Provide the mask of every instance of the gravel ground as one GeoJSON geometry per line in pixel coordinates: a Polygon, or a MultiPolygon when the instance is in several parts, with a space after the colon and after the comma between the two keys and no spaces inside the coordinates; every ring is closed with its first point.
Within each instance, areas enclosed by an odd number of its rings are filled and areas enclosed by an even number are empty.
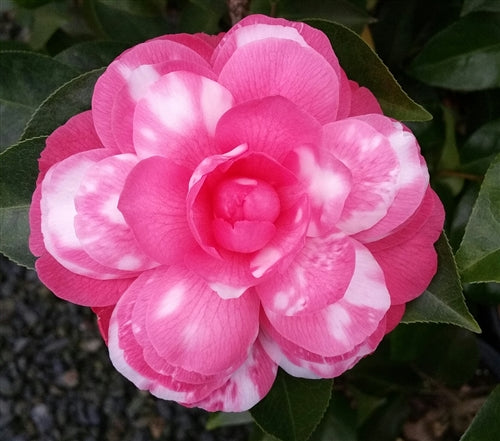
{"type": "Polygon", "coordinates": [[[148,393],[137,390],[135,386],[114,370],[90,309],[74,305],[56,298],[38,280],[35,272],[18,267],[0,255],[0,440],[5,441],[128,441],[157,440],[242,441],[248,439],[248,427],[228,427],[210,431],[204,429],[208,413],[198,409],[187,409],[172,402],[157,399],[148,393]]]}

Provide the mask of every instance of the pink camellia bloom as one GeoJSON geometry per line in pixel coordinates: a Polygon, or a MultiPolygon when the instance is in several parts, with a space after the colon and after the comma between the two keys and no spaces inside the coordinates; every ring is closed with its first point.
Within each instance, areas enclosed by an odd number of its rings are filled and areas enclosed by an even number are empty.
{"type": "Polygon", "coordinates": [[[347,79],[325,34],[304,24],[254,15],[243,20],[224,35],[166,35],[135,46],[115,59],[96,83],[90,111],[76,115],[49,137],[40,160],[40,173],[30,212],[32,252],[39,257],[35,266],[41,279],[58,297],[94,308],[114,366],[137,386],[161,398],[209,410],[242,411],[256,404],[271,388],[279,366],[292,375],[307,378],[329,378],[338,376],[376,348],[383,337],[400,321],[406,304],[424,291],[436,271],[437,259],[433,245],[443,228],[443,207],[429,186],[428,172],[414,136],[404,125],[384,115],[372,92],[347,79]]]}

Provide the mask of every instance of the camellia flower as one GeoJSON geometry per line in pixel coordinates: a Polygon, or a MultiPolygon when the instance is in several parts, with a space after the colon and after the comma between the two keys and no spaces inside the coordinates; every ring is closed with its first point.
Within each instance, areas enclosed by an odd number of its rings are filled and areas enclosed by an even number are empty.
{"type": "Polygon", "coordinates": [[[119,56],[96,82],[91,110],[74,116],[47,139],[30,213],[32,252],[38,257],[36,267],[41,280],[59,297],[95,309],[114,366],[137,386],[165,399],[210,410],[239,411],[248,409],[264,397],[272,386],[279,365],[291,375],[308,378],[331,378],[339,375],[375,349],[383,337],[400,321],[407,302],[423,292],[437,269],[434,245],[443,227],[442,205],[429,186],[429,175],[415,138],[404,125],[384,115],[372,92],[347,79],[326,36],[309,25],[255,15],[244,19],[224,35],[166,35],[135,46],[119,56]]]}

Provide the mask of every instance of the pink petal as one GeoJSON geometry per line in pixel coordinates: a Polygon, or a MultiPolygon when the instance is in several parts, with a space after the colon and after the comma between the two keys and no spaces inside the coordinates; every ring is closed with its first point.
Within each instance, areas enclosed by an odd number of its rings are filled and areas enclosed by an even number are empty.
{"type": "Polygon", "coordinates": [[[255,287],[265,309],[275,313],[288,316],[317,311],[341,299],[350,283],[354,271],[355,257],[354,247],[351,240],[341,233],[337,233],[327,237],[307,239],[304,247],[297,255],[285,271],[280,271],[272,275],[268,280],[261,283],[255,287]]]}
{"type": "Polygon", "coordinates": [[[114,305],[132,282],[135,278],[130,278],[106,280],[100,280],[79,275],[69,271],[58,263],[53,257],[48,254],[43,254],[36,262],[35,266],[39,277],[43,284],[47,286],[55,295],[70,302],[85,306],[103,306],[114,305]]]}
{"type": "Polygon", "coordinates": [[[324,133],[323,148],[330,151],[335,157],[344,163],[352,174],[351,191],[346,199],[340,219],[337,223],[337,227],[348,234],[353,234],[371,227],[386,215],[388,209],[395,197],[400,169],[397,156],[387,139],[370,125],[354,117],[324,126],[324,133]]]}
{"type": "Polygon", "coordinates": [[[220,152],[214,144],[213,138],[218,120],[233,104],[233,99],[229,91],[217,83],[205,77],[186,71],[175,71],[164,76],[150,87],[145,96],[140,99],[136,107],[134,118],[134,145],[139,156],[143,158],[155,155],[165,156],[178,164],[194,169],[204,158],[220,152]]]}
{"type": "Polygon", "coordinates": [[[295,42],[301,46],[306,48],[311,47],[327,61],[338,74],[341,70],[337,58],[334,53],[328,39],[324,33],[302,22],[294,22],[279,18],[273,18],[258,14],[254,14],[247,17],[240,21],[226,33],[213,53],[212,62],[215,72],[219,73],[223,67],[236,50],[248,44],[258,41],[270,39],[277,39],[295,42]]]}
{"type": "MultiPolygon", "coordinates": [[[[328,357],[337,356],[349,352],[375,332],[384,316],[390,305],[390,296],[385,285],[384,274],[374,258],[366,248],[356,242],[352,241],[356,254],[353,276],[343,298],[336,302],[317,312],[292,316],[284,316],[264,308],[267,317],[272,328],[286,339],[310,352],[328,357]]],[[[265,327],[266,332],[270,331],[265,327]]]]}
{"type": "Polygon", "coordinates": [[[109,156],[110,152],[106,149],[96,149],[75,154],[52,166],[46,174],[41,185],[41,229],[46,249],[59,263],[69,270],[83,276],[101,279],[108,279],[130,277],[131,273],[102,265],[90,257],[84,250],[75,232],[74,222],[76,214],[75,197],[87,171],[99,161],[109,156]]]}
{"type": "Polygon", "coordinates": [[[365,115],[357,118],[368,123],[386,137],[398,159],[400,166],[400,171],[396,185],[396,195],[385,217],[371,228],[357,234],[356,239],[366,243],[382,238],[392,230],[398,227],[410,217],[421,203],[429,183],[429,176],[425,160],[420,154],[420,149],[414,135],[400,123],[380,115],[365,115]]]}
{"type": "Polygon", "coordinates": [[[275,379],[277,371],[277,365],[272,361],[264,350],[259,340],[257,340],[252,347],[251,351],[247,359],[241,367],[235,371],[223,386],[215,390],[203,400],[188,405],[193,406],[200,407],[208,411],[239,412],[244,411],[249,409],[259,402],[270,390],[275,379]]]}
{"type": "Polygon", "coordinates": [[[188,62],[181,60],[176,60],[150,65],[142,65],[133,70],[126,79],[126,82],[121,89],[117,92],[112,111],[112,130],[115,138],[116,144],[122,152],[134,152],[133,133],[133,123],[135,108],[138,101],[147,94],[150,87],[159,79],[166,74],[175,71],[188,71],[214,79],[215,77],[211,70],[202,65],[188,62]]]}
{"type": "Polygon", "coordinates": [[[288,99],[304,112],[308,113],[324,124],[335,120],[339,104],[339,78],[337,73],[327,61],[315,51],[296,42],[289,40],[270,38],[253,42],[243,46],[236,51],[222,68],[219,77],[219,82],[233,94],[235,102],[239,104],[248,101],[275,95],[280,95],[288,99]]]}
{"type": "Polygon", "coordinates": [[[125,221],[122,214],[118,209],[118,201],[126,179],[130,171],[137,163],[137,156],[130,154],[122,154],[103,159],[88,169],[75,198],[75,203],[77,214],[75,218],[75,232],[84,250],[95,260],[105,266],[127,271],[142,271],[158,265],[140,249],[132,231],[125,221]]]}
{"type": "Polygon", "coordinates": [[[186,199],[189,176],[189,171],[185,168],[174,163],[163,157],[152,157],[139,162],[131,171],[126,181],[118,203],[118,208],[121,212],[126,222],[133,232],[140,248],[153,259],[161,263],[168,264],[175,263],[183,260],[185,254],[196,245],[188,226],[186,216],[186,199]]]}
{"type": "Polygon", "coordinates": [[[111,316],[113,312],[115,305],[100,307],[92,307],[92,311],[96,314],[97,318],[97,322],[98,328],[104,341],[107,346],[108,342],[108,333],[111,316]]]}
{"type": "Polygon", "coordinates": [[[393,305],[405,303],[419,296],[428,286],[437,269],[437,255],[433,245],[438,238],[442,231],[444,219],[444,208],[436,195],[429,187],[422,205],[415,214],[401,229],[381,240],[366,245],[370,250],[383,270],[393,305]]]}
{"type": "Polygon", "coordinates": [[[247,144],[250,151],[265,153],[280,163],[289,151],[301,146],[319,146],[321,139],[321,126],[316,120],[298,108],[295,104],[280,96],[272,96],[257,100],[248,102],[239,105],[229,110],[220,118],[215,135],[217,145],[224,151],[228,151],[241,144],[247,144]]]}
{"type": "Polygon", "coordinates": [[[152,65],[166,61],[181,60],[209,67],[207,62],[196,52],[182,44],[164,39],[155,39],[135,46],[123,53],[112,63],[98,80],[95,87],[92,102],[92,112],[97,133],[106,147],[114,147],[118,149],[112,131],[112,115],[110,111],[113,107],[117,94],[124,85],[130,74],[138,67],[144,65],[152,65]]]}
{"type": "Polygon", "coordinates": [[[348,168],[327,150],[311,148],[307,146],[300,146],[288,155],[283,164],[300,178],[307,188],[311,209],[311,218],[308,230],[308,236],[321,236],[332,232],[343,211],[345,202],[351,190],[352,182],[352,175],[348,168]]]}
{"type": "Polygon", "coordinates": [[[102,143],[97,135],[95,130],[91,111],[87,111],[76,115],[68,120],[65,124],[57,128],[46,140],[46,147],[42,152],[39,162],[40,174],[38,179],[40,180],[51,166],[77,153],[102,147],[102,143]]]}
{"type": "Polygon", "coordinates": [[[135,290],[152,290],[157,293],[151,297],[148,307],[146,319],[146,329],[151,342],[159,355],[171,364],[187,370],[209,375],[236,369],[244,362],[248,355],[250,347],[256,339],[258,331],[259,302],[255,296],[247,294],[235,299],[224,300],[211,290],[202,279],[183,267],[174,266],[167,269],[159,268],[138,279],[134,285],[135,290]]]}
{"type": "Polygon", "coordinates": [[[220,34],[219,36],[200,33],[194,34],[181,33],[179,34],[169,34],[161,36],[161,39],[173,41],[184,45],[196,52],[204,59],[208,62],[210,62],[211,57],[216,46],[223,34],[220,34]]]}
{"type": "Polygon", "coordinates": [[[306,349],[287,340],[275,332],[262,332],[260,339],[265,350],[276,363],[287,372],[293,376],[307,378],[335,378],[354,366],[360,359],[371,353],[375,350],[385,334],[386,326],[385,318],[382,318],[376,330],[363,341],[347,352],[339,355],[326,357],[322,355],[307,351],[306,349]]]}
{"type": "Polygon", "coordinates": [[[37,185],[37,186],[33,194],[29,212],[29,223],[30,227],[29,244],[29,248],[32,254],[36,257],[41,256],[45,251],[45,247],[42,234],[41,227],[41,210],[40,206],[41,194],[41,185],[37,185]]]}
{"type": "Polygon", "coordinates": [[[352,105],[352,94],[353,92],[351,86],[352,82],[348,79],[346,74],[344,70],[340,69],[339,77],[340,79],[339,102],[339,107],[336,120],[344,119],[350,116],[351,109],[352,105]]]}
{"type": "Polygon", "coordinates": [[[402,304],[398,305],[392,305],[389,309],[386,314],[386,333],[388,333],[395,329],[396,326],[400,323],[403,316],[406,308],[406,304],[402,304]]]}
{"type": "Polygon", "coordinates": [[[372,114],[378,114],[382,115],[383,112],[377,100],[371,91],[365,87],[359,86],[359,84],[353,81],[349,81],[350,88],[351,92],[351,101],[350,112],[347,116],[354,116],[372,114]]]}

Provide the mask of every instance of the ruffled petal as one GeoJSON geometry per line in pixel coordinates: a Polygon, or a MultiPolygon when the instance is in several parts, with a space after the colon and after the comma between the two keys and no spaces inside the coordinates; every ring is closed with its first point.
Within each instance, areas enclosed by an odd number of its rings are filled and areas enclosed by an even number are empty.
{"type": "Polygon", "coordinates": [[[203,76],[184,71],[175,71],[164,76],[151,86],[145,96],[139,100],[135,110],[134,119],[134,146],[139,157],[143,158],[156,155],[164,156],[175,163],[193,169],[205,158],[214,154],[221,153],[214,143],[213,138],[218,120],[233,104],[233,99],[229,91],[219,84],[203,76]]]}
{"type": "Polygon", "coordinates": [[[396,232],[378,241],[366,244],[383,270],[392,303],[397,304],[405,303],[417,297],[426,289],[437,270],[437,255],[434,244],[442,232],[444,220],[444,210],[441,202],[433,190],[429,188],[421,206],[414,215],[396,232]]]}
{"type": "Polygon", "coordinates": [[[317,52],[294,41],[274,38],[269,38],[244,45],[235,52],[223,67],[219,76],[219,82],[233,93],[236,104],[275,95],[281,95],[291,101],[303,111],[310,114],[323,124],[335,120],[339,104],[339,77],[330,64],[317,52]]]}
{"type": "Polygon", "coordinates": [[[148,257],[139,247],[132,231],[125,221],[122,214],[118,209],[118,202],[126,179],[130,171],[137,164],[137,156],[130,154],[122,154],[106,158],[89,168],[86,172],[75,198],[75,203],[77,214],[75,218],[75,232],[84,250],[95,260],[105,266],[128,271],[143,271],[159,264],[148,257]]]}
{"type": "Polygon", "coordinates": [[[344,163],[351,173],[351,190],[345,201],[340,219],[336,226],[346,233],[351,235],[371,227],[385,216],[395,197],[400,169],[398,159],[389,142],[384,136],[370,125],[354,117],[324,126],[323,148],[329,151],[338,159],[344,163]]]}
{"type": "Polygon", "coordinates": [[[215,137],[217,145],[224,151],[228,151],[241,144],[247,144],[249,151],[264,153],[279,162],[292,150],[301,146],[319,146],[321,139],[321,126],[317,121],[294,104],[281,96],[272,96],[238,105],[226,112],[220,119],[217,126],[215,137]]]}
{"type": "Polygon", "coordinates": [[[92,110],[96,130],[100,138],[106,147],[120,148],[116,144],[112,129],[112,115],[110,111],[113,107],[117,94],[124,85],[133,71],[141,65],[152,65],[173,60],[181,60],[209,67],[205,59],[196,52],[183,44],[164,39],[155,39],[135,46],[123,53],[111,63],[96,83],[92,99],[92,110]]]}
{"type": "Polygon", "coordinates": [[[69,271],[57,262],[53,257],[48,254],[44,254],[36,261],[35,266],[38,276],[44,285],[45,285],[57,296],[73,303],[85,306],[103,306],[114,305],[134,280],[134,278],[103,280],[82,276],[69,271]]]}
{"type": "Polygon", "coordinates": [[[129,226],[132,230],[141,249],[155,260],[164,264],[171,264],[183,261],[184,255],[196,245],[187,223],[186,214],[186,199],[189,177],[189,171],[185,168],[174,163],[163,157],[152,157],[139,162],[132,170],[126,181],[118,203],[118,208],[129,226]]]}
{"type": "Polygon", "coordinates": [[[354,247],[351,240],[340,232],[327,237],[317,238],[308,238],[303,249],[299,252],[285,271],[279,271],[266,281],[259,284],[255,288],[262,302],[265,309],[275,313],[288,316],[317,311],[337,301],[343,297],[354,273],[355,257],[354,247]]]}
{"type": "Polygon", "coordinates": [[[369,337],[378,327],[390,305],[390,296],[385,284],[384,275],[377,262],[368,250],[356,242],[352,241],[356,253],[354,271],[352,278],[343,298],[336,302],[317,312],[293,316],[284,316],[264,308],[267,317],[274,330],[286,339],[310,352],[328,357],[341,355],[350,351],[369,337]]]}
{"type": "Polygon", "coordinates": [[[52,166],[45,176],[41,185],[41,229],[46,249],[58,262],[69,270],[84,276],[100,279],[106,279],[130,277],[130,272],[120,270],[102,265],[90,257],[84,250],[80,241],[75,233],[74,220],[77,213],[75,206],[75,197],[87,171],[102,159],[107,158],[110,152],[106,149],[95,149],[76,154],[52,166]]]}

